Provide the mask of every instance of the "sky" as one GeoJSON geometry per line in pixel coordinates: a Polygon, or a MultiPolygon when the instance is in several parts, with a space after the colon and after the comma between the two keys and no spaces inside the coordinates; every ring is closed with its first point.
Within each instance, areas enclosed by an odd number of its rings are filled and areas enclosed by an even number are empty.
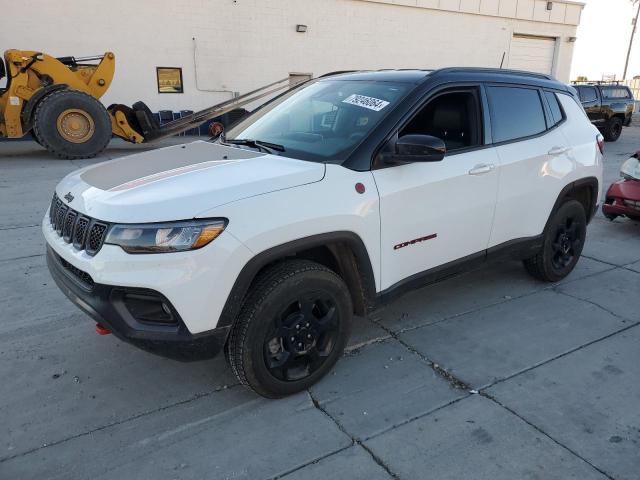
{"type": "MultiPolygon", "coordinates": [[[[578,29],[573,60],[571,77],[572,81],[578,76],[586,76],[591,80],[601,80],[602,76],[616,74],[616,79],[621,79],[623,73],[625,60],[632,28],[632,23],[637,7],[634,7],[631,0],[582,0],[586,5],[583,11],[580,25],[578,29]]],[[[632,78],[636,75],[640,75],[640,20],[634,43],[627,78],[632,78]]]]}

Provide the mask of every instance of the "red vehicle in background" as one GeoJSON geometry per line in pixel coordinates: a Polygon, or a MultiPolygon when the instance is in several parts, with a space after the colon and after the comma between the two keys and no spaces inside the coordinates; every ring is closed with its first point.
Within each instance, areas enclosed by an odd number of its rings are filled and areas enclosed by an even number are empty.
{"type": "Polygon", "coordinates": [[[625,216],[632,219],[640,221],[640,150],[630,158],[621,166],[621,173],[622,179],[612,184],[607,191],[605,202],[603,205],[603,212],[606,218],[613,220],[619,216],[625,216]]]}

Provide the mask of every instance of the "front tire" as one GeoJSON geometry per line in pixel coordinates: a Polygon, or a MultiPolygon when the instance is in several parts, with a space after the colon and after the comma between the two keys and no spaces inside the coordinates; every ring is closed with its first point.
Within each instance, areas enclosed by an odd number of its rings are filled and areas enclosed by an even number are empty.
{"type": "Polygon", "coordinates": [[[609,121],[605,128],[604,127],[603,135],[606,141],[610,142],[614,142],[618,140],[621,135],[623,126],[623,121],[618,117],[612,117],[609,121]]]}
{"type": "Polygon", "coordinates": [[[49,94],[38,103],[34,115],[33,133],[39,143],[55,156],[66,159],[92,158],[104,150],[111,139],[112,133],[110,117],[104,106],[97,100],[91,96],[82,92],[71,90],[59,90],[49,94]]]}
{"type": "Polygon", "coordinates": [[[586,237],[586,216],[584,208],[581,203],[575,200],[567,200],[554,214],[545,232],[542,246],[539,252],[531,258],[524,260],[524,264],[528,272],[537,279],[548,282],[556,282],[563,279],[574,269],[582,253],[586,237]]]}
{"type": "Polygon", "coordinates": [[[259,275],[251,289],[230,334],[228,349],[229,360],[233,371],[240,382],[262,396],[269,398],[279,398],[307,389],[330,371],[343,352],[350,334],[353,308],[348,289],[344,282],[336,273],[317,263],[305,260],[288,260],[270,267],[259,275]]]}

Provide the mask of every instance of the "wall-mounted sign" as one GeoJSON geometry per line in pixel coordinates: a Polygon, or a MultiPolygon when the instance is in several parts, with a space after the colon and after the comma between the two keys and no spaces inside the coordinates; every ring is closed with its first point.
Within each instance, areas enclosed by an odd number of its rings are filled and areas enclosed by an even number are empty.
{"type": "Polygon", "coordinates": [[[184,93],[183,87],[182,69],[177,67],[156,67],[157,79],[158,93],[184,93]]]}

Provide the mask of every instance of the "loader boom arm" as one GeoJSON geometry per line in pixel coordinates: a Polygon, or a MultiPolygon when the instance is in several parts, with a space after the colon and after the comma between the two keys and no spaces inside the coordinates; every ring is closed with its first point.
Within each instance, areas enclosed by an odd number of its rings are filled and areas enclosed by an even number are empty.
{"type": "Polygon", "coordinates": [[[137,143],[145,143],[176,135],[197,127],[210,120],[233,110],[265,98],[279,91],[294,87],[303,82],[291,85],[288,77],[269,84],[235,98],[228,100],[181,118],[159,125],[152,115],[149,109],[141,101],[134,104],[132,109],[121,105],[113,105],[109,108],[109,112],[112,116],[113,129],[115,134],[127,140],[137,143]]]}

